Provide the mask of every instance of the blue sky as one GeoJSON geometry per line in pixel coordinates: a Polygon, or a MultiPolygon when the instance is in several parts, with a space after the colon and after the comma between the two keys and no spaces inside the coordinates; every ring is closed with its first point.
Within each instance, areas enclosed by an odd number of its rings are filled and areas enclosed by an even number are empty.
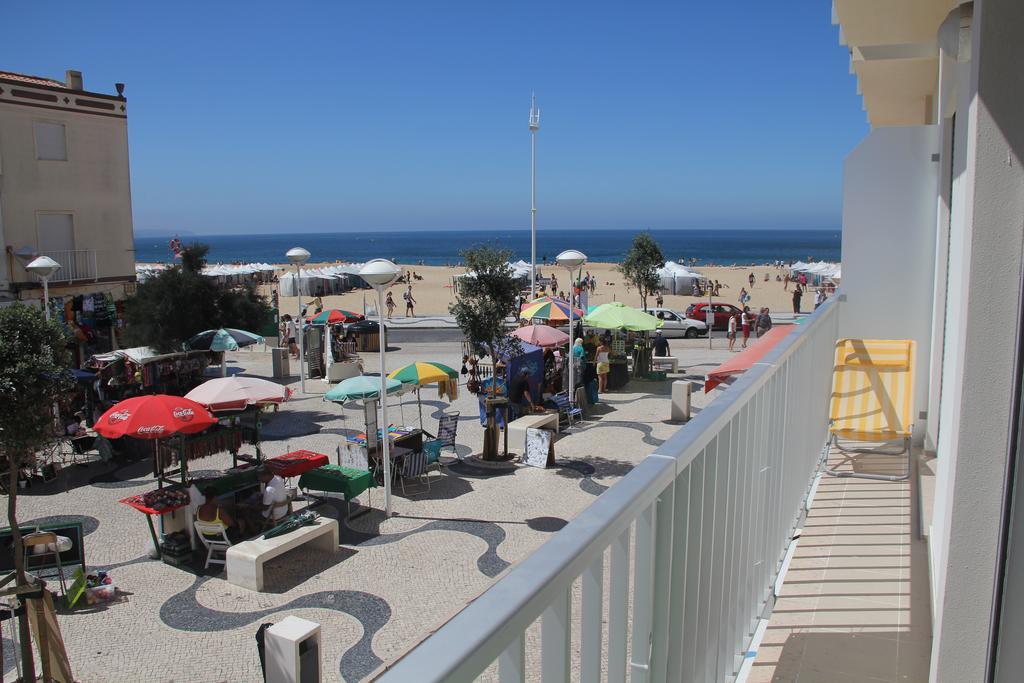
{"type": "Polygon", "coordinates": [[[115,82],[126,82],[136,232],[173,233],[302,232],[389,229],[504,229],[529,226],[529,97],[536,90],[543,117],[538,140],[538,224],[554,228],[839,228],[842,160],[868,129],[827,2],[638,3],[352,2],[61,3],[41,1],[0,6],[0,23],[25,30],[6,31],[0,47],[0,69],[61,78],[66,68],[83,70],[86,88],[111,93],[115,82]]]}

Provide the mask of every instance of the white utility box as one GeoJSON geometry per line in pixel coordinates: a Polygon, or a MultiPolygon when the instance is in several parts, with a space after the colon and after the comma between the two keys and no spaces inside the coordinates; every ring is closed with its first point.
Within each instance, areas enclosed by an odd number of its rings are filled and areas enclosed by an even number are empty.
{"type": "Polygon", "coordinates": [[[322,675],[322,662],[320,642],[321,625],[298,617],[289,616],[267,629],[265,635],[266,683],[320,683],[322,675]]]}
{"type": "Polygon", "coordinates": [[[691,405],[691,382],[683,380],[677,380],[672,383],[671,396],[671,408],[670,421],[687,421],[690,419],[691,405]]]}

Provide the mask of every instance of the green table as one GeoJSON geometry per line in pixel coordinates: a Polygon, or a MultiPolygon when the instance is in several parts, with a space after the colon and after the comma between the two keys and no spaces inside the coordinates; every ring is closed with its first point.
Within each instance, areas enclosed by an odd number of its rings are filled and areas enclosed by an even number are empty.
{"type": "Polygon", "coordinates": [[[299,489],[338,493],[342,494],[347,504],[363,492],[378,485],[369,471],[335,465],[326,465],[304,473],[300,476],[298,484],[299,489]]]}

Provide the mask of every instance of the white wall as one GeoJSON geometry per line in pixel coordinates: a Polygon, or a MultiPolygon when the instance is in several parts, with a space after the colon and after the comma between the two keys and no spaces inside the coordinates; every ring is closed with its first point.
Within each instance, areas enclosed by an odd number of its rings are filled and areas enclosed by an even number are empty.
{"type": "MultiPolygon", "coordinates": [[[[913,339],[917,342],[915,377],[915,412],[927,411],[931,323],[934,287],[936,192],[939,165],[932,158],[939,150],[939,126],[911,126],[874,129],[846,159],[844,167],[843,223],[842,242],[843,272],[842,290],[847,297],[840,325],[840,336],[860,338],[913,339]]],[[[923,421],[918,420],[915,430],[918,439],[923,432],[923,421]]]]}
{"type": "MultiPolygon", "coordinates": [[[[2,193],[4,241],[15,250],[25,246],[40,249],[38,227],[40,212],[67,212],[73,215],[75,249],[96,251],[98,278],[129,278],[134,276],[134,249],[126,118],[74,111],[44,109],[17,103],[0,102],[0,150],[3,154],[2,193]],[[66,127],[67,161],[38,160],[33,126],[38,122],[63,123],[66,127]]],[[[35,283],[36,278],[26,273],[16,264],[10,279],[35,283]]]]}

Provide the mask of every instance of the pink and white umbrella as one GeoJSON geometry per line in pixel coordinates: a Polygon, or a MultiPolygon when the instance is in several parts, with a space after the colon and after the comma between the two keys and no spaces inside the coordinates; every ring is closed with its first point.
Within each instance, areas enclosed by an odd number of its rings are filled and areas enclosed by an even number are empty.
{"type": "Polygon", "coordinates": [[[266,380],[251,377],[235,376],[208,380],[187,394],[186,398],[203,405],[212,411],[241,410],[250,405],[278,404],[287,400],[293,392],[289,388],[266,380]]]}
{"type": "Polygon", "coordinates": [[[526,325],[512,332],[510,336],[514,336],[527,343],[544,348],[554,348],[567,344],[569,340],[569,335],[556,328],[545,325],[526,325]]]}

